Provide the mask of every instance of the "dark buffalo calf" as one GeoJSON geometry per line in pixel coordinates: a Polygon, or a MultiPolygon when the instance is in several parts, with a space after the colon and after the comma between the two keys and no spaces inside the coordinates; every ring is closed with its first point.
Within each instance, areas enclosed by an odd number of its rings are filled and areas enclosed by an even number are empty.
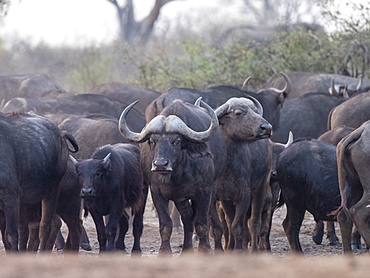
{"type": "Polygon", "coordinates": [[[123,238],[128,229],[128,215],[124,213],[125,208],[131,208],[134,218],[133,226],[134,242],[133,251],[141,252],[140,245],[140,239],[143,228],[143,215],[145,204],[147,190],[144,186],[142,173],[140,165],[140,151],[138,147],[130,144],[117,144],[113,145],[106,145],[97,149],[92,155],[90,159],[78,161],[73,158],[81,187],[81,197],[83,197],[85,206],[91,214],[97,230],[100,252],[105,251],[111,251],[115,249],[125,249],[123,238]],[[120,241],[115,242],[116,232],[119,224],[120,230],[120,241]],[[109,219],[105,226],[103,216],[109,215],[109,219]]]}
{"type": "Polygon", "coordinates": [[[287,214],[283,226],[292,250],[298,252],[303,252],[299,240],[299,232],[304,216],[306,210],[310,212],[314,217],[315,221],[321,220],[326,221],[332,221],[336,220],[332,212],[340,206],[341,201],[338,183],[338,174],[336,158],[336,147],[331,144],[314,139],[308,140],[301,139],[294,142],[279,155],[277,162],[277,176],[281,190],[281,196],[287,207],[287,214]]]}

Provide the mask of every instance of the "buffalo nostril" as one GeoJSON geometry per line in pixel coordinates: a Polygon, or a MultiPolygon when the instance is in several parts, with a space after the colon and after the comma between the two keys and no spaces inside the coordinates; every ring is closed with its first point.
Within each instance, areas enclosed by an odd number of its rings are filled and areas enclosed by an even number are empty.
{"type": "Polygon", "coordinates": [[[168,165],[168,160],[164,159],[157,159],[153,161],[153,164],[158,167],[164,167],[168,165]]]}
{"type": "Polygon", "coordinates": [[[170,165],[170,161],[168,159],[164,159],[162,158],[160,159],[156,159],[152,161],[152,167],[151,171],[156,171],[160,172],[164,171],[167,172],[172,171],[172,169],[170,165]]]}
{"type": "Polygon", "coordinates": [[[81,195],[84,196],[89,196],[93,195],[94,192],[92,188],[82,188],[81,191],[81,195]]]}
{"type": "Polygon", "coordinates": [[[261,130],[265,133],[271,133],[272,128],[271,124],[261,124],[260,126],[261,130]]]}

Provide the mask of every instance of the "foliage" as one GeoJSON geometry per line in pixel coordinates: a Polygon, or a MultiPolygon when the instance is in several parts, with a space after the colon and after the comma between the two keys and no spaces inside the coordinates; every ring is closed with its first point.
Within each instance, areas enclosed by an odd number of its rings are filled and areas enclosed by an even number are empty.
{"type": "Polygon", "coordinates": [[[7,14],[10,4],[10,0],[0,0],[0,16],[5,16],[7,14]]]}
{"type": "Polygon", "coordinates": [[[175,43],[180,50],[176,55],[172,55],[170,50],[159,49],[153,54],[147,56],[141,62],[136,77],[141,84],[163,90],[173,87],[188,87],[202,89],[211,86],[222,84],[240,86],[249,75],[253,77],[252,85],[256,88],[260,87],[272,74],[282,71],[286,72],[293,71],[334,72],[334,52],[331,51],[333,44],[325,33],[311,34],[302,29],[298,29],[290,33],[283,31],[276,34],[269,43],[254,40],[238,41],[218,47],[214,47],[198,39],[194,40],[189,39],[175,43]]]}
{"type": "Polygon", "coordinates": [[[338,59],[336,66],[335,64],[336,71],[340,73],[357,77],[361,75],[365,76],[369,76],[370,46],[370,1],[366,1],[366,3],[358,3],[358,1],[349,1],[338,3],[328,0],[323,14],[328,22],[334,25],[337,31],[331,34],[332,40],[336,42],[337,46],[336,49],[337,55],[343,59],[338,59]]]}

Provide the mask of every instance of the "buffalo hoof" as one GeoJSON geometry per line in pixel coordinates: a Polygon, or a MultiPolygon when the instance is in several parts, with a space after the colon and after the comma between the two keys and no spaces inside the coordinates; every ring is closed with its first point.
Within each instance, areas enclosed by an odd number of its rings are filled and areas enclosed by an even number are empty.
{"type": "Polygon", "coordinates": [[[352,250],[362,250],[362,246],[361,242],[352,242],[351,246],[352,250]]]}
{"type": "Polygon", "coordinates": [[[192,237],[193,241],[199,241],[199,236],[195,233],[193,233],[192,237]]]}
{"type": "Polygon", "coordinates": [[[333,246],[339,245],[340,243],[339,239],[336,235],[335,237],[328,237],[329,239],[329,244],[333,246]]]}
{"type": "Polygon", "coordinates": [[[88,243],[81,243],[80,247],[84,250],[87,251],[92,251],[92,248],[90,244],[88,243]]]}
{"type": "Polygon", "coordinates": [[[312,236],[312,240],[313,240],[315,244],[320,245],[322,242],[323,236],[321,235],[314,235],[312,236]]]}
{"type": "Polygon", "coordinates": [[[315,229],[313,233],[313,234],[312,238],[315,243],[315,244],[319,245],[323,242],[322,241],[324,234],[324,225],[323,221],[318,221],[316,224],[315,229]]]}

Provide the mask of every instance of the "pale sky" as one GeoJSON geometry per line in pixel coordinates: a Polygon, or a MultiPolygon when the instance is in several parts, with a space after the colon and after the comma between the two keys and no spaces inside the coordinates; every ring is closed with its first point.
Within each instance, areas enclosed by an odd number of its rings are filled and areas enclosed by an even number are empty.
{"type": "MultiPolygon", "coordinates": [[[[0,24],[0,37],[6,43],[12,41],[21,39],[36,44],[42,41],[54,46],[59,45],[84,45],[93,42],[109,42],[117,38],[118,23],[116,17],[116,11],[114,6],[105,0],[12,0],[10,8],[7,15],[0,24]]],[[[172,19],[176,20],[180,18],[187,21],[191,16],[198,19],[188,25],[195,26],[205,24],[211,24],[212,20],[215,21],[223,20],[225,22],[233,17],[237,17],[240,12],[240,8],[243,0],[179,0],[166,4],[161,11],[161,14],[156,26],[157,30],[160,30],[161,26],[168,26],[164,23],[172,19]]],[[[134,0],[138,20],[148,13],[154,3],[154,0],[134,0]]],[[[369,0],[354,0],[360,3],[369,4],[369,0]]],[[[346,5],[344,9],[346,13],[351,12],[346,5]]],[[[347,1],[339,0],[335,1],[342,4],[347,1]]],[[[118,0],[121,3],[125,0],[118,0]]],[[[166,27],[163,28],[167,31],[166,27]]]]}
{"type": "MultiPolygon", "coordinates": [[[[10,8],[7,15],[0,26],[0,36],[7,41],[13,38],[28,39],[35,44],[42,41],[52,45],[67,44],[82,44],[94,41],[101,42],[113,40],[117,38],[117,23],[115,7],[105,0],[12,0],[10,8]]],[[[166,20],[176,17],[178,13],[190,13],[199,12],[203,9],[210,11],[207,15],[214,16],[214,11],[218,6],[219,0],[184,0],[182,1],[176,1],[166,4],[162,10],[160,20],[166,20]]],[[[136,17],[140,18],[147,14],[155,0],[135,0],[134,3],[138,13],[136,17]]],[[[242,0],[233,0],[237,3],[242,0]]],[[[220,11],[226,9],[217,9],[220,11]]]]}

